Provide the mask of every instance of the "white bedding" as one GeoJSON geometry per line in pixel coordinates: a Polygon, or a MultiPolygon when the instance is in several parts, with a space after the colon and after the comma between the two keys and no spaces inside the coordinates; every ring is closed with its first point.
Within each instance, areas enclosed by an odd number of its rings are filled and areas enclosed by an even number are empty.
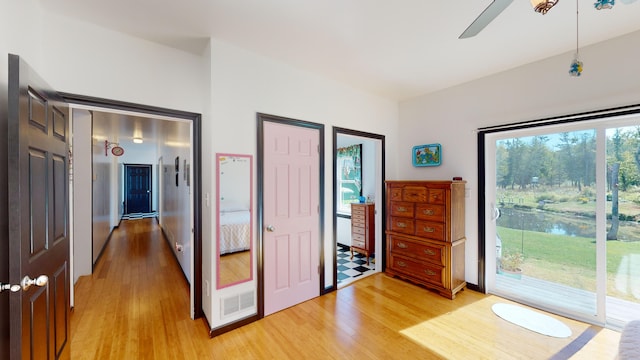
{"type": "Polygon", "coordinates": [[[246,210],[240,211],[223,211],[220,215],[220,232],[219,237],[220,251],[220,255],[236,252],[248,250],[250,249],[250,237],[251,233],[250,224],[250,211],[246,210]]]}

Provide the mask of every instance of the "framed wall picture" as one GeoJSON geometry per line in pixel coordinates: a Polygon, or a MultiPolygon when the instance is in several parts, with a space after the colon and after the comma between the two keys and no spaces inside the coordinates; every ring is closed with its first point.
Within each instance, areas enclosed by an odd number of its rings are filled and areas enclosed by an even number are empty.
{"type": "Polygon", "coordinates": [[[423,145],[414,146],[412,150],[412,160],[413,166],[417,167],[432,166],[440,166],[442,157],[441,144],[427,144],[423,145]]]}

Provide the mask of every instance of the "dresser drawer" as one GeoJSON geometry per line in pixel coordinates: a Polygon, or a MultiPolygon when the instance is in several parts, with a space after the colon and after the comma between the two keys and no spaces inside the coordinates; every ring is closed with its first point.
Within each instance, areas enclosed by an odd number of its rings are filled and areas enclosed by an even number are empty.
{"type": "Polygon", "coordinates": [[[400,187],[396,187],[394,188],[390,188],[389,191],[389,200],[394,201],[402,201],[402,188],[400,187]]]}
{"type": "Polygon", "coordinates": [[[419,258],[421,260],[427,261],[439,265],[444,265],[443,254],[444,246],[438,246],[438,245],[415,241],[401,237],[395,236],[389,236],[390,245],[389,243],[391,253],[395,255],[400,255],[419,258]]]}
{"type": "Polygon", "coordinates": [[[396,232],[413,235],[415,230],[415,224],[413,219],[404,218],[391,216],[390,219],[389,229],[396,232]]]}
{"type": "Polygon", "coordinates": [[[400,202],[392,201],[390,205],[390,215],[395,216],[413,218],[414,216],[414,203],[406,202],[400,202]]]}
{"type": "Polygon", "coordinates": [[[365,241],[356,240],[352,240],[352,244],[351,245],[352,247],[356,247],[362,249],[366,249],[366,245],[365,241]]]}
{"type": "Polygon", "coordinates": [[[427,202],[427,197],[428,191],[426,187],[418,186],[407,186],[403,188],[402,199],[403,201],[416,202],[427,202]]]}
{"type": "Polygon", "coordinates": [[[363,236],[366,232],[366,231],[365,227],[360,227],[352,226],[352,233],[357,234],[363,234],[363,236]]]}
{"type": "Polygon", "coordinates": [[[427,220],[432,221],[445,222],[445,206],[441,205],[425,204],[416,204],[415,217],[416,219],[427,220]]]}
{"type": "Polygon", "coordinates": [[[407,257],[390,254],[390,266],[393,270],[407,274],[438,285],[443,286],[444,267],[433,264],[420,262],[407,257]]]}
{"type": "Polygon", "coordinates": [[[440,241],[445,241],[444,230],[444,225],[443,223],[423,221],[417,220],[415,223],[415,235],[418,236],[440,241]]]}
{"type": "Polygon", "coordinates": [[[352,242],[355,241],[360,241],[364,242],[365,240],[365,235],[363,234],[352,233],[352,242]]]}
{"type": "Polygon", "coordinates": [[[433,204],[445,204],[446,199],[445,197],[446,193],[444,189],[429,189],[428,203],[433,204]]]}
{"type": "Polygon", "coordinates": [[[365,215],[365,209],[361,206],[357,206],[353,205],[351,209],[352,216],[354,216],[355,215],[364,217],[365,215]]]}

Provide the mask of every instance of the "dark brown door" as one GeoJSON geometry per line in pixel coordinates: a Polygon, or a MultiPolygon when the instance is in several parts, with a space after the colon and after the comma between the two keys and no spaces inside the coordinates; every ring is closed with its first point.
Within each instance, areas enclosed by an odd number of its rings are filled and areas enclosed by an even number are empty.
{"type": "Polygon", "coordinates": [[[151,212],[151,165],[125,165],[125,189],[126,199],[125,214],[138,213],[147,213],[151,212]]]}
{"type": "Polygon", "coordinates": [[[15,55],[9,55],[8,188],[9,196],[9,274],[11,283],[21,283],[26,276],[34,279],[39,278],[40,283],[10,295],[10,315],[11,359],[56,359],[67,353],[69,332],[69,307],[68,170],[68,107],[58,100],[58,94],[49,88],[25,62],[15,55]],[[48,278],[45,284],[42,274],[48,278]]]}

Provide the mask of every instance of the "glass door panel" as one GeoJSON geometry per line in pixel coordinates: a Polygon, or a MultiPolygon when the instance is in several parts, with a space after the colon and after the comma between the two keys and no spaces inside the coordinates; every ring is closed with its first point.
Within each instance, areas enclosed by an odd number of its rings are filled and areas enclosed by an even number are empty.
{"type": "Polygon", "coordinates": [[[496,210],[495,228],[496,256],[495,277],[489,283],[491,292],[540,307],[591,319],[597,315],[596,246],[596,132],[593,128],[569,132],[550,132],[518,137],[495,139],[495,203],[496,210]]]}
{"type": "Polygon", "coordinates": [[[640,170],[640,128],[636,126],[610,128],[606,130],[607,140],[606,154],[607,168],[606,211],[607,215],[606,246],[607,269],[606,274],[607,284],[606,291],[607,295],[606,300],[607,322],[621,326],[627,321],[640,318],[640,170]]]}

